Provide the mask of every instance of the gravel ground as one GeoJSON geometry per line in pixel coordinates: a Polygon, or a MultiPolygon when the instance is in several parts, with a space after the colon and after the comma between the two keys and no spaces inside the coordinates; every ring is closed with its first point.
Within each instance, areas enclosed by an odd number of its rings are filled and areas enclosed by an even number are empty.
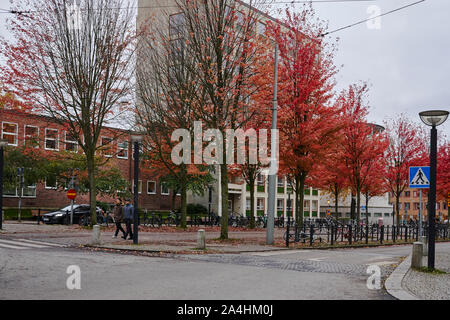
{"type": "Polygon", "coordinates": [[[450,300],[450,253],[443,254],[439,252],[436,256],[436,268],[447,273],[448,274],[431,274],[417,271],[411,269],[403,281],[403,286],[416,296],[423,300],[450,300]]]}

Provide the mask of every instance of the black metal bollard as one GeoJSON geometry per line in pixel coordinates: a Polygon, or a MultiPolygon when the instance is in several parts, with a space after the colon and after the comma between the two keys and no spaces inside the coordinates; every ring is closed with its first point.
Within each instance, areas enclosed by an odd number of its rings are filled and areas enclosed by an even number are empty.
{"type": "Polygon", "coordinates": [[[335,226],[331,225],[331,244],[333,247],[334,243],[334,227],[335,226]]]}
{"type": "Polygon", "coordinates": [[[288,220],[286,234],[286,247],[289,248],[290,236],[290,217],[289,215],[288,220]]]}
{"type": "Polygon", "coordinates": [[[366,244],[368,244],[369,240],[368,234],[369,232],[369,227],[370,226],[366,225],[365,232],[366,232],[365,237],[366,244]]]}
{"type": "Polygon", "coordinates": [[[396,229],[395,225],[393,225],[392,230],[392,239],[395,244],[396,241],[396,229]]]}
{"type": "Polygon", "coordinates": [[[352,243],[352,236],[353,238],[352,229],[352,225],[349,225],[349,237],[348,235],[349,241],[350,246],[352,243]]]}
{"type": "Polygon", "coordinates": [[[408,228],[409,227],[405,226],[405,242],[409,241],[408,240],[408,228]]]}
{"type": "Polygon", "coordinates": [[[384,226],[381,226],[380,242],[382,244],[383,244],[384,238],[384,226]]]}
{"type": "Polygon", "coordinates": [[[299,241],[299,233],[298,226],[299,225],[295,224],[295,243],[298,243],[299,241]]]}
{"type": "Polygon", "coordinates": [[[310,246],[314,245],[313,244],[314,227],[312,224],[311,224],[310,227],[310,246]]]}
{"type": "Polygon", "coordinates": [[[39,207],[38,212],[37,224],[40,225],[41,215],[41,210],[39,207]]]}

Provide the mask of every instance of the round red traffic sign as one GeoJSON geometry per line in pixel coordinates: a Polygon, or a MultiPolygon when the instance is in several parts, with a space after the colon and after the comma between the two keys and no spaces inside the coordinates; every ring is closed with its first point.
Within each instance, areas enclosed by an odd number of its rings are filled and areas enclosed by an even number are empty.
{"type": "Polygon", "coordinates": [[[70,189],[69,191],[68,189],[67,195],[68,199],[72,200],[76,200],[75,199],[77,195],[77,193],[75,189],[70,189]]]}

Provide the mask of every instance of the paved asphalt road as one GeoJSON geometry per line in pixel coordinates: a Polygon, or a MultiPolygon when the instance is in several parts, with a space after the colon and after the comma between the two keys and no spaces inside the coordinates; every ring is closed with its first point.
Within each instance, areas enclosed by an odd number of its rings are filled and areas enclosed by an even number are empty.
{"type": "MultiPolygon", "coordinates": [[[[231,255],[174,256],[169,258],[151,257],[83,250],[56,246],[50,243],[32,242],[17,239],[9,240],[2,236],[0,240],[0,299],[172,299],[195,299],[208,300],[212,299],[235,300],[255,299],[259,300],[280,299],[392,299],[384,290],[368,290],[366,284],[368,276],[365,272],[368,266],[375,264],[381,266],[384,278],[392,269],[391,265],[410,253],[410,246],[340,250],[330,251],[313,250],[282,252],[251,253],[231,255]],[[81,271],[81,290],[67,290],[66,283],[69,276],[66,272],[69,265],[78,265],[81,271]]],[[[450,250],[450,244],[438,244],[438,250],[450,250]]]]}

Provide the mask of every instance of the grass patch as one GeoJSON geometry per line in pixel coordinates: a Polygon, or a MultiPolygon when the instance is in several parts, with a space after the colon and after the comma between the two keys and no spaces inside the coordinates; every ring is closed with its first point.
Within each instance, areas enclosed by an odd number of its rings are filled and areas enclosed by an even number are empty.
{"type": "Polygon", "coordinates": [[[439,275],[446,274],[448,273],[438,269],[432,269],[428,267],[421,267],[423,268],[414,269],[420,272],[432,274],[439,275]]]}

